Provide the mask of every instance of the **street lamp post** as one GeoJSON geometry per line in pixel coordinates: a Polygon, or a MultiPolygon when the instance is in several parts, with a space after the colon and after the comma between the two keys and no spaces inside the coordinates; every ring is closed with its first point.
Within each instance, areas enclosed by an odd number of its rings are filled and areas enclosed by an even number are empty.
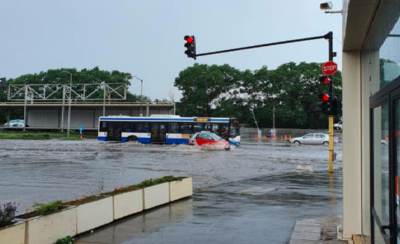
{"type": "Polygon", "coordinates": [[[135,76],[132,76],[132,77],[137,79],[141,81],[141,93],[140,100],[141,104],[140,111],[141,116],[143,115],[142,112],[143,95],[143,79],[141,79],[135,76]]]}
{"type": "Polygon", "coordinates": [[[66,71],[62,71],[62,72],[67,73],[70,75],[70,85],[69,94],[70,92],[69,97],[69,105],[68,118],[67,133],[67,137],[70,137],[70,124],[71,112],[71,108],[72,92],[72,75],[71,73],[66,71]]]}

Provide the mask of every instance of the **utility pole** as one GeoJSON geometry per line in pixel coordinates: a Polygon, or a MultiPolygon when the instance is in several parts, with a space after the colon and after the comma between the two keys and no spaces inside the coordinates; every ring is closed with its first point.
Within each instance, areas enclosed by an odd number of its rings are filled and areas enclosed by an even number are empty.
{"type": "Polygon", "coordinates": [[[70,72],[66,71],[60,71],[66,73],[68,73],[70,75],[70,79],[69,96],[69,105],[68,118],[67,133],[67,137],[70,137],[70,126],[71,110],[72,94],[72,74],[70,72]]]}
{"type": "Polygon", "coordinates": [[[134,78],[136,78],[136,79],[141,81],[141,89],[140,104],[140,113],[141,117],[143,115],[142,111],[143,99],[143,79],[141,79],[135,76],[131,76],[134,78]]]}

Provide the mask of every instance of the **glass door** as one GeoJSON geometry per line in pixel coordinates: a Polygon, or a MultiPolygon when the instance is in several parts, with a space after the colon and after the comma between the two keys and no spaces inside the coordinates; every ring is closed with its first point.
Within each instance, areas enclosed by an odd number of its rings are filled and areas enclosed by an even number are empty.
{"type": "Polygon", "coordinates": [[[373,163],[371,172],[372,182],[372,205],[371,209],[372,213],[373,243],[378,244],[389,244],[391,234],[389,229],[390,221],[390,181],[389,158],[389,148],[381,142],[388,136],[389,122],[389,108],[388,103],[372,108],[372,124],[371,122],[372,130],[372,156],[371,158],[373,163]]]}
{"type": "MultiPolygon", "coordinates": [[[[400,122],[400,100],[398,99],[394,101],[394,106],[395,110],[394,115],[394,119],[393,130],[394,128],[393,137],[394,135],[393,142],[393,146],[395,155],[394,159],[395,163],[395,167],[394,188],[395,212],[395,224],[397,233],[396,237],[396,241],[400,244],[400,208],[399,201],[400,196],[399,192],[400,184],[399,186],[400,168],[400,140],[399,136],[400,122]]],[[[385,146],[389,146],[389,142],[385,141],[385,146]]]]}
{"type": "Polygon", "coordinates": [[[165,143],[166,139],[166,124],[164,123],[152,123],[151,126],[151,143],[165,143]]]}

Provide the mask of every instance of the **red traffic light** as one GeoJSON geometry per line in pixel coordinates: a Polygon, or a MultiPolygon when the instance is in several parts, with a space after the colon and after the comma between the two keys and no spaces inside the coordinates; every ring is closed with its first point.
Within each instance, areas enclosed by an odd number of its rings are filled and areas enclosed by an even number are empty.
{"type": "Polygon", "coordinates": [[[184,41],[185,39],[188,43],[192,43],[193,42],[193,38],[187,35],[184,37],[184,41]]]}
{"type": "Polygon", "coordinates": [[[319,81],[324,84],[330,84],[331,82],[331,81],[327,76],[323,76],[319,78],[319,81]]]}
{"type": "Polygon", "coordinates": [[[324,100],[322,101],[328,102],[330,100],[330,96],[327,94],[319,94],[318,98],[324,100]]]}

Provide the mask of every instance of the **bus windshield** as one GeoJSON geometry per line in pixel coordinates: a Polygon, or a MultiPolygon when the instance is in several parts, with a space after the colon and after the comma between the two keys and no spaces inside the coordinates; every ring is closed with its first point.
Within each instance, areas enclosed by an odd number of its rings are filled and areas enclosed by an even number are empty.
{"type": "Polygon", "coordinates": [[[235,119],[234,118],[231,122],[230,134],[230,138],[235,138],[235,137],[240,135],[240,128],[239,121],[235,119]]]}

